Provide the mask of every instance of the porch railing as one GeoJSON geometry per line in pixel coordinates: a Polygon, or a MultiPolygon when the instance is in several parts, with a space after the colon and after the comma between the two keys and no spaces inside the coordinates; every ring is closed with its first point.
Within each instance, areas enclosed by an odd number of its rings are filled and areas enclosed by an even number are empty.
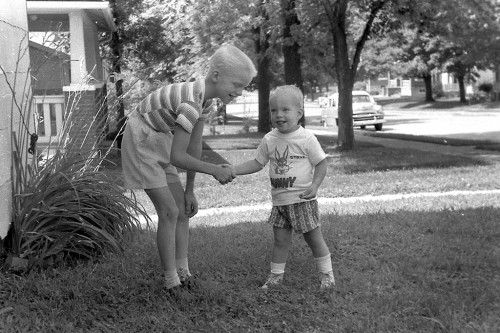
{"type": "Polygon", "coordinates": [[[53,96],[34,96],[34,122],[31,122],[31,132],[34,132],[38,134],[38,142],[41,143],[57,142],[58,136],[62,128],[64,119],[65,99],[63,95],[55,95],[53,96]]]}

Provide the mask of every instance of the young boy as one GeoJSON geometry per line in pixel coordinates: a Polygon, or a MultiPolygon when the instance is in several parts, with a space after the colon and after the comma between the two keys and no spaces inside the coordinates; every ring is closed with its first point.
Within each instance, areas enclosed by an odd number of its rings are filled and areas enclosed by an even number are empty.
{"type": "Polygon", "coordinates": [[[273,206],[268,223],[273,224],[274,240],[270,275],[262,288],[266,289],[270,286],[279,284],[282,282],[293,230],[297,233],[303,234],[305,240],[312,251],[319,271],[321,289],[332,288],[335,284],[329,249],[324,241],[320,227],[318,207],[316,196],[318,189],[326,174],[327,168],[326,156],[315,136],[298,124],[303,114],[303,95],[297,87],[288,85],[279,87],[271,91],[269,100],[271,119],[274,129],[265,135],[256,152],[255,159],[233,166],[236,175],[241,175],[254,173],[260,170],[270,161],[269,172],[272,188],[271,192],[272,196],[273,206]]]}
{"type": "Polygon", "coordinates": [[[195,172],[210,174],[223,185],[231,181],[235,177],[230,168],[201,161],[202,137],[204,124],[212,108],[212,100],[217,97],[226,104],[241,94],[244,89],[256,74],[256,70],[250,58],[237,48],[230,45],[224,45],[218,49],[210,59],[208,73],[204,78],[196,81],[172,84],[162,87],[145,97],[130,115],[124,132],[122,144],[122,164],[125,187],[131,189],[143,189],[152,201],[158,216],[157,245],[165,280],[165,287],[172,292],[187,284],[191,275],[188,267],[189,219],[197,213],[198,205],[194,192],[195,172]],[[187,170],[186,187],[182,186],[176,167],[187,170]]]}

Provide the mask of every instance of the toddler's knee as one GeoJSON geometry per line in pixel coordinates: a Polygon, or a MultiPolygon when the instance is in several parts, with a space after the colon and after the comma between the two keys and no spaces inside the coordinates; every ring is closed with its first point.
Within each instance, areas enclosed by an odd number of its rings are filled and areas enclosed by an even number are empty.
{"type": "Polygon", "coordinates": [[[274,246],[280,248],[287,248],[289,244],[289,239],[285,237],[275,237],[274,240],[274,246]]]}

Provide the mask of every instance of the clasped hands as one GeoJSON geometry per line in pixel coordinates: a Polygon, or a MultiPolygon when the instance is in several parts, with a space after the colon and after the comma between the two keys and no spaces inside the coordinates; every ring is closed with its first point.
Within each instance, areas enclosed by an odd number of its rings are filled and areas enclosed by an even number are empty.
{"type": "Polygon", "coordinates": [[[236,176],[236,171],[234,166],[230,164],[220,164],[222,165],[218,165],[217,172],[213,175],[215,179],[219,181],[220,183],[224,185],[232,181],[236,176]]]}

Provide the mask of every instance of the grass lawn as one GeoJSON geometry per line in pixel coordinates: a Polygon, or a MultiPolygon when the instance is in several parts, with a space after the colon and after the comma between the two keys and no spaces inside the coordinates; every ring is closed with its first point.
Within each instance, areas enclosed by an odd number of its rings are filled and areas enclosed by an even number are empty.
{"type": "MultiPolygon", "coordinates": [[[[173,300],[163,290],[154,232],[148,229],[138,234],[122,255],[113,255],[72,268],[50,269],[23,275],[0,272],[0,332],[349,332],[500,332],[500,193],[429,198],[425,197],[381,202],[357,202],[321,207],[324,237],[331,251],[338,286],[331,292],[320,292],[311,253],[301,237],[294,236],[286,271],[285,286],[266,291],[259,288],[268,273],[272,238],[271,228],[265,223],[268,210],[197,217],[192,220],[190,266],[201,282],[195,293],[173,300]]],[[[491,190],[500,188],[500,166],[468,158],[409,150],[392,150],[371,144],[359,145],[352,152],[342,153],[335,150],[334,142],[329,137],[318,137],[328,154],[329,172],[318,195],[332,198],[458,190],[491,190]]],[[[230,185],[222,186],[211,177],[199,174],[196,190],[201,208],[259,204],[270,202],[267,174],[264,170],[257,174],[236,178],[230,185]]],[[[203,158],[209,161],[234,163],[251,158],[261,136],[256,133],[241,134],[229,133],[229,124],[225,135],[207,136],[203,158]]],[[[141,192],[136,195],[150,213],[155,212],[141,192]]],[[[118,167],[109,167],[110,173],[119,171],[118,167]]]]}

